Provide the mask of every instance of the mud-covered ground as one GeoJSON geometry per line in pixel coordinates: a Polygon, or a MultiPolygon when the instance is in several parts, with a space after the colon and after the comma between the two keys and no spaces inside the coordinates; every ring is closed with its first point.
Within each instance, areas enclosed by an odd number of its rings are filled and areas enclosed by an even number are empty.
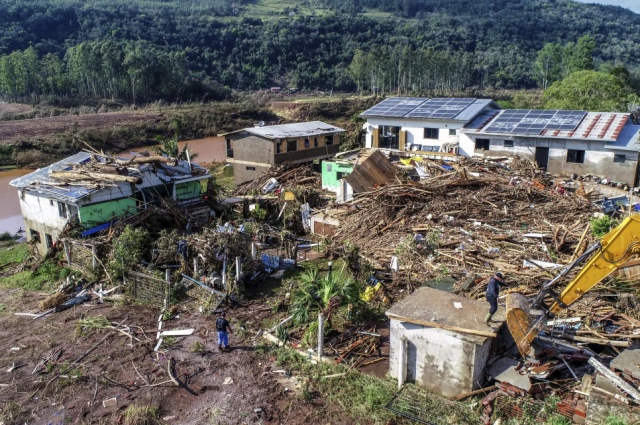
{"type": "Polygon", "coordinates": [[[158,406],[160,422],[187,424],[244,424],[257,423],[300,424],[307,423],[330,424],[352,423],[348,418],[317,397],[310,401],[301,395],[305,384],[299,376],[291,376],[279,366],[273,353],[266,349],[262,338],[254,339],[261,321],[272,312],[263,302],[251,302],[228,313],[235,331],[230,337],[232,348],[227,352],[219,352],[215,340],[214,317],[187,310],[188,303],[174,310],[174,318],[164,322],[164,330],[195,328],[191,336],[177,338],[154,353],[159,309],[137,306],[117,306],[90,301],[74,308],[35,320],[28,316],[15,316],[14,312],[38,311],[38,305],[48,294],[9,289],[0,291],[1,314],[0,319],[0,418],[6,424],[122,423],[129,405],[158,406]],[[104,315],[111,323],[127,325],[139,342],[110,328],[78,330],[79,320],[104,315]],[[62,347],[61,356],[39,374],[31,374],[38,363],[51,349],[62,347]],[[175,373],[182,386],[178,388],[169,378],[167,368],[170,357],[175,360],[175,373]],[[103,401],[116,397],[116,406],[104,407],[103,401]],[[80,361],[73,362],[97,344],[96,348],[80,361]]]}

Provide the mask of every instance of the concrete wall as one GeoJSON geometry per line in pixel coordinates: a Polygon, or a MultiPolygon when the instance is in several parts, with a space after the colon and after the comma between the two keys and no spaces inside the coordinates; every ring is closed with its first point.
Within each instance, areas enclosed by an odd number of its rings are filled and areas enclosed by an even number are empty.
{"type": "Polygon", "coordinates": [[[547,170],[551,173],[567,176],[573,173],[581,175],[591,174],[605,177],[612,180],[634,185],[636,177],[636,171],[638,164],[638,153],[634,152],[609,149],[604,149],[605,141],[588,141],[561,139],[535,138],[513,138],[514,147],[504,147],[504,140],[511,140],[506,137],[488,136],[461,134],[460,143],[466,152],[475,149],[475,139],[490,139],[489,151],[481,151],[484,155],[489,156],[519,155],[534,160],[536,147],[549,147],[549,159],[547,170]],[[585,159],[583,164],[566,162],[568,149],[585,150],[585,159]],[[614,154],[625,155],[625,163],[614,162],[614,154]]]}
{"type": "Polygon", "coordinates": [[[412,382],[418,385],[446,396],[452,396],[476,389],[482,382],[482,373],[488,358],[492,338],[472,337],[445,330],[391,320],[390,329],[390,362],[389,375],[397,379],[401,339],[404,335],[408,340],[407,363],[407,382],[412,382]]]}
{"type": "Polygon", "coordinates": [[[463,128],[465,122],[445,121],[439,121],[433,120],[429,121],[404,118],[395,119],[385,118],[368,118],[365,127],[366,132],[365,136],[366,148],[372,147],[372,136],[373,130],[385,126],[400,127],[401,132],[403,130],[407,131],[406,148],[408,151],[410,144],[419,144],[433,146],[441,146],[445,143],[457,142],[459,138],[457,134],[453,136],[449,135],[449,130],[452,129],[457,131],[463,128]],[[440,129],[438,139],[424,139],[424,128],[436,128],[440,129]]]}
{"type": "Polygon", "coordinates": [[[39,254],[43,255],[47,252],[48,248],[46,244],[46,234],[51,235],[54,244],[66,224],[70,215],[77,211],[77,205],[65,202],[67,213],[67,218],[61,217],[59,212],[58,201],[50,199],[27,192],[25,192],[24,197],[20,197],[20,205],[26,228],[27,241],[33,240],[32,230],[38,232],[40,241],[36,246],[39,254]]]}
{"type": "Polygon", "coordinates": [[[341,179],[338,179],[338,173],[342,173],[345,175],[349,174],[353,171],[354,163],[332,161],[326,160],[328,161],[322,161],[322,188],[328,190],[332,191],[337,193],[340,188],[342,183],[341,179]]]}

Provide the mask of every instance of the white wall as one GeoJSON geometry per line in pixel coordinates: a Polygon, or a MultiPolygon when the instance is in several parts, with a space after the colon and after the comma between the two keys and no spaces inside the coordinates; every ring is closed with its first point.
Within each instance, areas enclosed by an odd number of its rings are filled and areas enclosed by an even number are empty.
{"type": "Polygon", "coordinates": [[[482,372],[486,363],[491,343],[491,338],[475,338],[445,330],[391,320],[390,325],[390,357],[389,374],[396,379],[398,375],[399,355],[401,339],[404,335],[408,339],[407,360],[407,382],[413,382],[418,385],[446,396],[453,396],[476,389],[482,382],[482,372]]]}
{"type": "Polygon", "coordinates": [[[407,132],[406,146],[413,144],[421,144],[433,146],[440,146],[445,143],[458,142],[458,136],[449,136],[449,129],[461,130],[465,123],[452,121],[419,120],[402,118],[398,119],[382,118],[368,118],[365,128],[366,134],[365,145],[368,149],[372,147],[372,139],[373,129],[388,126],[399,127],[407,132]],[[439,139],[424,139],[424,128],[439,128],[439,139]]]}
{"type": "Polygon", "coordinates": [[[622,151],[605,148],[607,141],[597,141],[562,139],[538,138],[513,138],[514,147],[504,147],[504,140],[508,140],[508,137],[488,136],[462,133],[460,137],[460,150],[473,153],[475,148],[475,139],[490,139],[489,151],[480,152],[488,156],[515,155],[535,159],[536,147],[549,147],[549,160],[547,170],[551,173],[567,176],[573,173],[580,175],[591,174],[606,177],[612,180],[633,185],[636,172],[638,156],[638,152],[622,151]],[[566,162],[568,149],[585,150],[585,159],[583,164],[566,162]],[[625,155],[626,159],[624,163],[613,162],[615,153],[625,155]]]}

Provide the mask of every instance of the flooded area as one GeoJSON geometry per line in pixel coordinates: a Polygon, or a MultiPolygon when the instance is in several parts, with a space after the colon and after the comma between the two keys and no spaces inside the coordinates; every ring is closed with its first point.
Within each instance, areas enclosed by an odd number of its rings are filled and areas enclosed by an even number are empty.
{"type": "Polygon", "coordinates": [[[8,232],[13,234],[21,228],[24,230],[24,224],[21,213],[17,190],[9,185],[9,181],[22,176],[31,172],[33,170],[21,170],[0,171],[0,233],[8,232]]]}
{"type": "MultiPolygon", "coordinates": [[[[183,141],[178,143],[180,150],[184,148],[185,144],[188,144],[189,152],[192,154],[197,154],[197,157],[192,161],[200,165],[208,166],[215,162],[223,162],[226,158],[226,151],[225,142],[223,137],[210,137],[206,138],[183,141]]],[[[145,149],[152,153],[154,145],[135,149],[133,151],[141,151],[145,149]]],[[[130,151],[120,153],[123,154],[128,154],[130,151]]]]}
{"type": "MultiPolygon", "coordinates": [[[[13,233],[17,232],[21,227],[24,231],[24,223],[21,214],[18,195],[16,189],[9,186],[9,182],[14,179],[29,173],[33,170],[21,170],[0,171],[0,233],[6,232],[13,233]]],[[[223,162],[226,158],[226,151],[224,138],[219,137],[204,138],[179,142],[180,149],[183,149],[185,144],[188,144],[190,153],[199,155],[192,161],[204,166],[208,166],[215,162],[223,162]]],[[[153,146],[147,146],[146,149],[152,152],[153,146]]],[[[139,148],[134,151],[140,151],[146,148],[139,148]]],[[[129,151],[121,153],[126,155],[129,151]]]]}

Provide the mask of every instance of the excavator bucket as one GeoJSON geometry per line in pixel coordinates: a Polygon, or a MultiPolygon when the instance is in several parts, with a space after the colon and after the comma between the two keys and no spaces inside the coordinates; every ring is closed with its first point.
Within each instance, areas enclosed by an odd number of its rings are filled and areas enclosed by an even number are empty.
{"type": "Polygon", "coordinates": [[[517,345],[519,352],[525,357],[529,354],[532,342],[538,332],[536,325],[530,314],[529,300],[521,294],[512,293],[507,295],[506,300],[506,319],[508,328],[517,345]]]}

